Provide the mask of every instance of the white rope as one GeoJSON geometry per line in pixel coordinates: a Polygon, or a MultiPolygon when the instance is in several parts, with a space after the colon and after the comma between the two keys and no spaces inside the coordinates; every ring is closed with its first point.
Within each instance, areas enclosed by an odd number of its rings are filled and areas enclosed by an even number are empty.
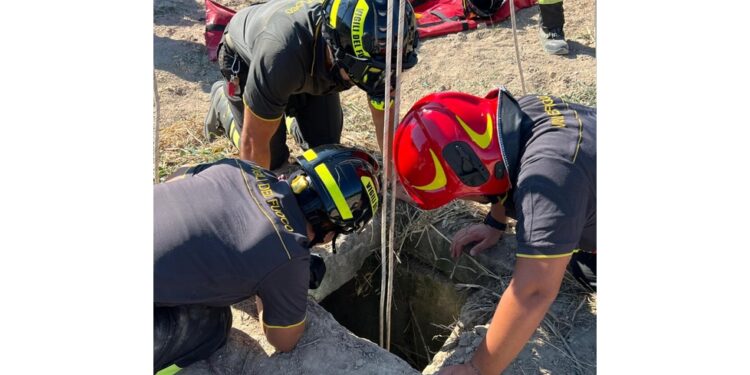
{"type": "Polygon", "coordinates": [[[515,48],[516,54],[516,58],[520,76],[522,88],[523,95],[526,95],[527,92],[521,64],[521,60],[519,47],[517,39],[517,31],[516,26],[515,11],[514,0],[508,0],[510,4],[510,10],[512,30],[515,48]]]}
{"type": "MultiPolygon", "coordinates": [[[[393,178],[391,182],[390,221],[388,245],[389,247],[389,261],[387,297],[386,314],[387,329],[386,333],[386,349],[390,351],[391,323],[391,314],[393,291],[393,280],[395,273],[395,249],[393,245],[395,237],[395,220],[396,186],[397,178],[393,178]]],[[[399,14],[398,25],[397,48],[396,77],[396,84],[394,96],[394,112],[392,129],[394,133],[398,125],[400,106],[400,76],[402,68],[403,52],[403,37],[405,25],[404,19],[405,9],[405,0],[399,0],[399,14]]],[[[388,86],[390,81],[385,81],[388,86]]]]}
{"type": "Polygon", "coordinates": [[[388,265],[386,251],[388,242],[386,234],[387,233],[388,183],[391,164],[389,152],[390,148],[389,135],[390,137],[390,87],[392,51],[392,19],[393,11],[392,6],[393,0],[387,0],[386,48],[386,62],[384,104],[384,111],[383,134],[382,140],[383,144],[383,161],[384,165],[383,192],[384,203],[382,208],[381,217],[381,277],[379,323],[379,343],[381,347],[385,348],[384,337],[384,333],[386,329],[384,316],[386,303],[388,272],[388,265]]]}
{"type": "Polygon", "coordinates": [[[155,72],[153,72],[154,86],[154,100],[156,108],[156,118],[154,126],[154,183],[159,183],[159,177],[158,168],[160,156],[159,155],[159,140],[160,118],[160,101],[157,88],[157,82],[155,72]]]}

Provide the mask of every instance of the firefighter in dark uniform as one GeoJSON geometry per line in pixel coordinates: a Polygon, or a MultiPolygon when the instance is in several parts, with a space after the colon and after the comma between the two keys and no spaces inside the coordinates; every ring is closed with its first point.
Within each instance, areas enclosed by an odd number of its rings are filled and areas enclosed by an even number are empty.
{"type": "Polygon", "coordinates": [[[308,288],[317,288],[325,272],[325,265],[319,257],[311,256],[310,249],[313,245],[330,241],[339,233],[348,233],[364,228],[378,208],[378,164],[371,155],[360,149],[331,145],[310,149],[298,158],[302,168],[287,179],[282,179],[253,163],[237,159],[228,159],[181,169],[166,183],[155,185],[154,191],[154,370],[169,373],[206,358],[226,342],[232,319],[229,306],[253,296],[257,297],[262,325],[268,341],[278,350],[284,352],[292,350],[304,331],[308,288]]]}
{"type": "Polygon", "coordinates": [[[394,139],[394,160],[401,182],[416,204],[425,209],[434,209],[458,198],[493,204],[483,224],[472,225],[457,232],[452,239],[451,254],[457,258],[470,244],[469,254],[474,255],[497,243],[505,230],[506,212],[517,219],[516,235],[518,244],[513,278],[501,298],[486,337],[468,363],[443,369],[442,374],[497,374],[503,371],[519,352],[538,326],[557,295],[567,266],[577,280],[594,292],[596,287],[596,109],[568,102],[556,97],[543,95],[525,96],[517,100],[503,89],[492,91],[483,98],[461,93],[439,93],[426,96],[413,106],[401,122],[394,139]]]}
{"type": "MultiPolygon", "coordinates": [[[[382,0],[331,0],[321,1],[276,0],[246,8],[235,14],[225,29],[219,53],[219,61],[224,79],[214,84],[211,94],[211,105],[205,121],[205,133],[208,140],[224,132],[238,149],[240,158],[252,161],[265,168],[278,169],[288,159],[289,150],[286,144],[286,117],[291,115],[290,130],[303,149],[324,144],[339,143],[343,124],[343,113],[338,93],[356,85],[367,93],[377,138],[381,149],[384,112],[386,37],[386,2],[382,0]]],[[[411,69],[417,62],[418,35],[412,6],[406,3],[403,41],[403,69],[411,69]]],[[[392,88],[395,83],[396,42],[397,32],[394,31],[392,75],[392,88]]],[[[398,12],[395,8],[393,26],[397,30],[398,12]]]]}

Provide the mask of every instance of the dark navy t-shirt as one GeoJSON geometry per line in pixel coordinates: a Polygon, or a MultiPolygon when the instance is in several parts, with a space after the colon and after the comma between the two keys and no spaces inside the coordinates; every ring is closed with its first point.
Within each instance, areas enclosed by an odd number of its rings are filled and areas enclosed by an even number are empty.
{"type": "Polygon", "coordinates": [[[344,90],[336,82],[326,69],[323,37],[316,28],[316,8],[320,6],[320,1],[275,0],[263,4],[253,5],[241,10],[233,16],[225,32],[231,40],[233,49],[250,66],[243,96],[244,102],[256,116],[268,120],[277,119],[282,116],[291,96],[302,93],[317,95],[325,95],[344,90]]]}
{"type": "MultiPolygon", "coordinates": [[[[250,66],[242,100],[256,116],[268,120],[280,119],[292,95],[305,94],[321,96],[343,91],[349,89],[336,80],[326,65],[326,44],[319,27],[322,0],[275,0],[270,2],[250,6],[237,12],[227,26],[225,33],[230,39],[234,50],[250,66]]],[[[382,103],[383,98],[368,97],[373,104],[382,103]]]]}
{"type": "Polygon", "coordinates": [[[196,304],[215,306],[228,306],[257,294],[264,303],[264,325],[285,327],[304,321],[309,280],[309,252],[304,219],[291,190],[286,182],[277,180],[275,175],[251,163],[235,159],[224,159],[217,162],[196,167],[193,173],[154,186],[154,300],[156,305],[165,306],[196,304]]]}
{"type": "Polygon", "coordinates": [[[513,192],[513,202],[515,207],[517,223],[518,257],[537,258],[549,258],[566,256],[577,250],[596,252],[596,109],[568,102],[556,97],[546,96],[525,96],[518,101],[522,111],[531,118],[533,124],[530,135],[522,149],[519,163],[517,183],[513,192]]]}

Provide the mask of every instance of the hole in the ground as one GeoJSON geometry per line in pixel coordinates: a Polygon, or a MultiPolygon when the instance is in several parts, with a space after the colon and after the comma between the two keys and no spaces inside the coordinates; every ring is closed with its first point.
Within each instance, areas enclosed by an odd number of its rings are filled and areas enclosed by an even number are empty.
{"type": "MultiPolygon", "coordinates": [[[[394,291],[392,311],[391,351],[420,371],[429,364],[434,353],[438,351],[449,334],[447,327],[454,323],[466,298],[465,293],[458,292],[453,284],[444,276],[415,260],[402,256],[402,263],[398,265],[393,287],[394,291]]],[[[380,264],[379,257],[374,255],[368,258],[356,277],[321,301],[320,305],[332,314],[337,321],[358,336],[366,338],[375,343],[379,343],[380,264]]]]}

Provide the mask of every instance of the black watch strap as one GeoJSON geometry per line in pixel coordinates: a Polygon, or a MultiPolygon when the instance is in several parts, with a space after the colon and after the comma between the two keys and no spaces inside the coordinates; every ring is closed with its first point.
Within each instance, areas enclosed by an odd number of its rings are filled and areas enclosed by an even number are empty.
{"type": "Polygon", "coordinates": [[[488,213],[484,220],[484,224],[492,227],[496,229],[504,232],[508,225],[497,220],[492,217],[491,213],[488,213]]]}

